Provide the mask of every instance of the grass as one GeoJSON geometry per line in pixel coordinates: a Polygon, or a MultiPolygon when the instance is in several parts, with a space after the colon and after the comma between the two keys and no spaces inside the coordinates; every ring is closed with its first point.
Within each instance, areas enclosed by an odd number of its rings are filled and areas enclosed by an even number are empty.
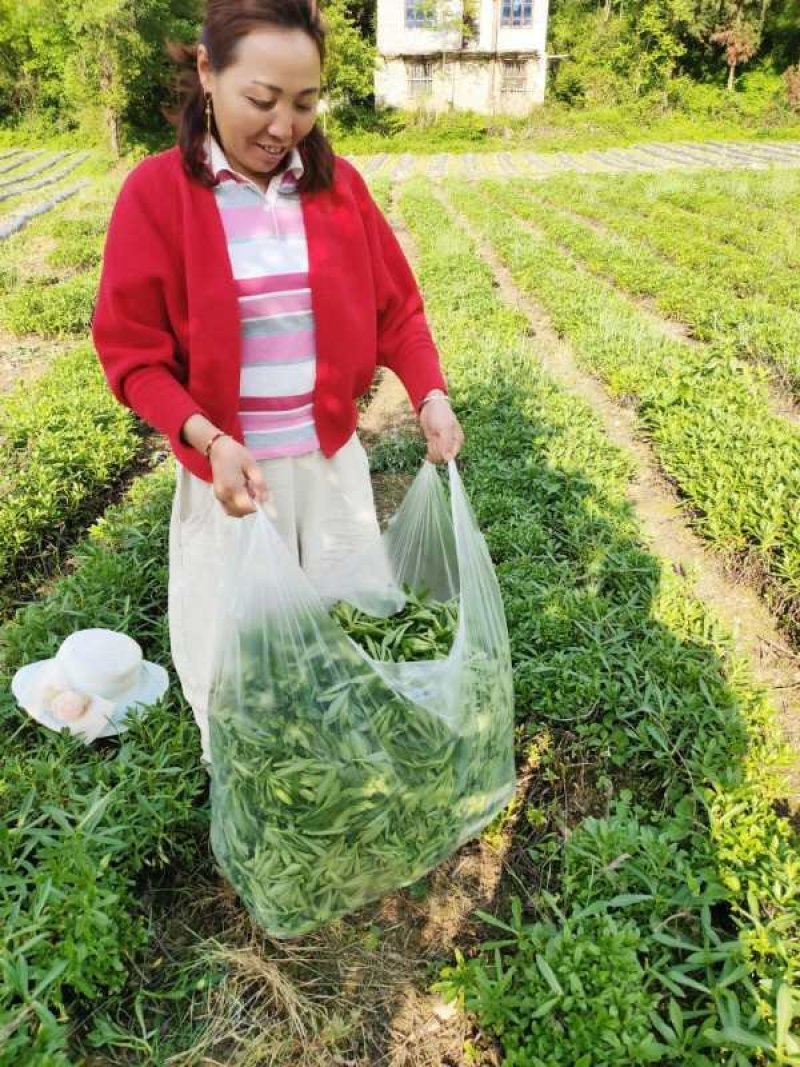
{"type": "Polygon", "coordinates": [[[531,109],[528,116],[517,118],[453,112],[433,116],[411,112],[355,115],[352,130],[340,122],[329,125],[328,131],[337,152],[347,154],[469,152],[515,150],[540,152],[581,151],[653,142],[720,140],[800,139],[800,120],[790,112],[768,107],[749,115],[737,109],[737,99],[730,103],[723,95],[711,112],[664,107],[662,101],[652,98],[624,105],[574,107],[551,101],[531,109]]]}
{"type": "MultiPolygon", "coordinates": [[[[743,91],[731,95],[714,87],[706,87],[698,103],[671,89],[666,102],[663,93],[620,104],[573,106],[554,100],[533,107],[528,115],[519,117],[462,112],[429,113],[355,106],[319,121],[339,154],[474,152],[509,150],[524,150],[537,152],[580,151],[630,145],[644,141],[761,140],[800,139],[800,118],[779,101],[743,91]]],[[[84,145],[86,137],[78,131],[43,136],[41,125],[22,122],[16,127],[0,128],[0,149],[35,145],[54,150],[84,145]]],[[[131,159],[174,145],[174,132],[165,127],[155,131],[126,131],[125,141],[131,159]]],[[[98,156],[111,163],[105,143],[93,145],[98,156]]]]}

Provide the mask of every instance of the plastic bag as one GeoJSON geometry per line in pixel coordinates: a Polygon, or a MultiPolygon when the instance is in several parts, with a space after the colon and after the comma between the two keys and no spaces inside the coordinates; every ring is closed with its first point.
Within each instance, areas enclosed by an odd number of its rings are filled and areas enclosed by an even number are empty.
{"type": "Polygon", "coordinates": [[[418,879],[475,835],[510,801],[515,787],[513,752],[513,695],[509,644],[502,603],[492,564],[454,463],[449,463],[450,503],[436,468],[426,461],[389,524],[379,547],[391,565],[396,586],[360,596],[353,574],[369,575],[363,556],[348,565],[348,596],[380,611],[397,602],[397,586],[405,584],[443,601],[458,597],[458,623],[448,658],[419,662],[383,663],[369,657],[336,623],[262,511],[240,520],[232,600],[216,661],[208,710],[213,769],[211,843],[217,862],[256,922],[276,937],[297,936],[418,879]]]}

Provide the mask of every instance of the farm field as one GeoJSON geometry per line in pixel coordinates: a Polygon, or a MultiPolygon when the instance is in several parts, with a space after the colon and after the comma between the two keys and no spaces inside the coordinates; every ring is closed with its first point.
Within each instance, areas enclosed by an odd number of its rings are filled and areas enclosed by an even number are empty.
{"type": "MultiPolygon", "coordinates": [[[[107,216],[123,175],[98,161],[0,151],[0,181],[17,190],[0,227],[22,224],[0,242],[0,434],[6,458],[0,500],[0,720],[4,757],[0,778],[0,924],[0,1067],[199,1065],[612,1067],[800,1064],[800,893],[797,660],[800,644],[800,450],[797,413],[799,168],[554,175],[545,180],[369,179],[413,262],[467,440],[459,467],[497,570],[513,645],[518,795],[482,836],[421,881],[295,942],[274,942],[256,929],[214,867],[208,845],[209,797],[196,728],[174,680],[163,702],[121,739],[87,747],[43,730],[16,709],[7,685],[17,665],[52,654],[68,632],[88,625],[125,630],[171,672],[166,614],[167,535],[175,471],[164,444],[107,395],[87,334],[107,216]],[[654,540],[636,486],[643,456],[656,473],[650,508],[672,509],[669,532],[654,540]],[[680,525],[697,545],[698,571],[686,570],[668,533],[680,525]],[[608,418],[630,426],[630,442],[609,435],[608,418]],[[83,174],[85,186],[37,211],[83,174]],[[718,574],[716,593],[706,597],[703,568],[718,574]]],[[[365,407],[370,458],[381,513],[418,468],[422,448],[388,375],[365,407]]]]}

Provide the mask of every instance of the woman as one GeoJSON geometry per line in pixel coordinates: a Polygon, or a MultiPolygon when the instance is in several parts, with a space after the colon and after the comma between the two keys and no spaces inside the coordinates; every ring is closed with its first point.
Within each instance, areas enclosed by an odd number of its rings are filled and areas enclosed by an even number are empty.
{"type": "Polygon", "coordinates": [[[91,333],[109,386],[119,401],[169,438],[178,467],[169,538],[169,624],[172,656],[183,691],[199,726],[204,760],[210,762],[207,708],[217,621],[221,613],[229,516],[242,517],[262,505],[308,576],[323,594],[337,561],[379,537],[366,457],[356,434],[356,398],[368,389],[378,363],[395,370],[409,394],[434,463],[455,457],[464,438],[452,410],[416,282],[396,239],[356,169],[334,152],[316,123],[326,36],[313,0],[208,0],[200,45],[171,49],[185,68],[176,147],[141,161],[125,180],[112,214],[91,333]]]}

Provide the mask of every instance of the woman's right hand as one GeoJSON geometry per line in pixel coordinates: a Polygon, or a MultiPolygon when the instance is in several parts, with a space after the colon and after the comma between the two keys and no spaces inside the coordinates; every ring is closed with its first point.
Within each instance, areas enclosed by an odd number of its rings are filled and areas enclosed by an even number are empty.
{"type": "Polygon", "coordinates": [[[257,506],[266,500],[269,492],[258,464],[248,449],[230,436],[224,436],[215,441],[210,451],[210,462],[212,470],[214,494],[227,514],[233,517],[242,517],[257,510],[257,506]]]}

